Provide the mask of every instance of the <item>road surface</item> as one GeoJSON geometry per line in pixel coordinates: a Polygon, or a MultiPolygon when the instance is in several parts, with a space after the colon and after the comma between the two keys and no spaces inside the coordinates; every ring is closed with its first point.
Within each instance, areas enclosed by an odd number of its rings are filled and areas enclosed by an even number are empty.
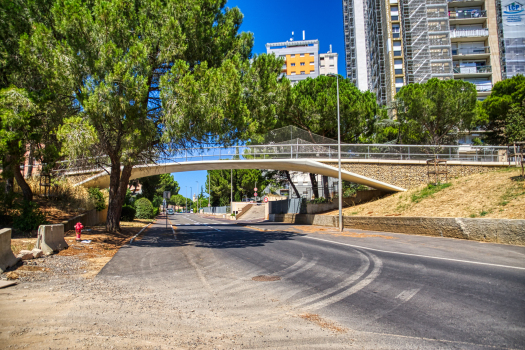
{"type": "Polygon", "coordinates": [[[335,332],[332,338],[317,337],[314,330],[309,333],[303,330],[290,334],[260,331],[261,335],[242,347],[299,347],[306,345],[317,347],[408,348],[525,348],[525,247],[482,243],[451,239],[354,230],[347,230],[342,234],[326,228],[269,223],[239,224],[235,222],[189,214],[169,215],[172,228],[165,229],[162,220],[139,241],[121,250],[100,273],[98,278],[123,278],[131,281],[148,280],[150,284],[161,283],[168,288],[184,289],[184,277],[190,271],[198,277],[200,286],[193,286],[198,292],[187,295],[196,308],[215,303],[237,317],[248,311],[242,303],[253,303],[258,297],[273,301],[284,313],[300,314],[304,322],[312,322],[335,332]]]}

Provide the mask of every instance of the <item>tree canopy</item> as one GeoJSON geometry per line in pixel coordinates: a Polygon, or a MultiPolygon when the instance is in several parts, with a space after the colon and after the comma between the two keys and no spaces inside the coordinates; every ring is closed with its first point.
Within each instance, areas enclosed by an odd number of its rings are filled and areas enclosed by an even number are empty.
{"type": "Polygon", "coordinates": [[[107,224],[108,232],[119,230],[120,212],[132,170],[135,165],[155,161],[165,152],[194,144],[232,143],[254,131],[260,125],[265,125],[264,118],[274,117],[275,108],[271,102],[279,102],[279,87],[286,91],[286,81],[277,81],[282,62],[272,56],[261,55],[250,60],[253,34],[238,32],[243,17],[238,8],[225,8],[226,0],[165,0],[111,0],[105,1],[57,0],[52,9],[54,31],[45,23],[35,23],[33,33],[24,37],[21,44],[23,54],[51,86],[58,86],[69,91],[79,108],[79,114],[67,119],[57,135],[64,141],[64,155],[75,161],[84,160],[105,166],[110,173],[110,194],[107,224]]]}
{"type": "Polygon", "coordinates": [[[399,122],[401,143],[428,143],[434,145],[438,145],[450,142],[451,132],[463,130],[469,130],[475,114],[477,95],[475,87],[472,83],[461,80],[441,80],[433,78],[424,83],[416,83],[403,86],[396,96],[397,118],[399,122]]]}
{"type": "Polygon", "coordinates": [[[519,125],[521,125],[519,116],[525,113],[523,110],[525,101],[525,76],[521,75],[517,75],[511,78],[501,81],[495,84],[490,95],[483,102],[483,108],[486,114],[487,118],[484,128],[489,131],[486,140],[489,144],[504,145],[510,142],[524,140],[519,136],[521,132],[519,125]]]}

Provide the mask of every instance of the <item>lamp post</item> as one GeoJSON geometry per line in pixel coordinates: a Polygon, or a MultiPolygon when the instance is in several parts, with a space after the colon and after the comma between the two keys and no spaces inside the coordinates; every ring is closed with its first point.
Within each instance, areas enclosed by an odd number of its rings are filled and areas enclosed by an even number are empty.
{"type": "Polygon", "coordinates": [[[190,185],[190,195],[192,195],[192,187],[190,185]]]}
{"type": "Polygon", "coordinates": [[[186,196],[185,200],[186,200],[185,210],[187,213],[187,186],[188,188],[187,184],[185,187],[186,189],[186,193],[185,191],[186,196]]]}
{"type": "Polygon", "coordinates": [[[337,85],[337,115],[338,135],[337,133],[338,139],[338,182],[339,216],[339,231],[342,232],[343,230],[342,206],[342,187],[341,164],[341,141],[340,122],[339,99],[339,86],[338,81],[339,75],[331,74],[327,76],[336,77],[337,85]]]}
{"type": "MultiPolygon", "coordinates": [[[[199,213],[199,194],[197,194],[197,213],[199,213]]],[[[199,187],[199,183],[197,180],[196,182],[198,186],[197,188],[199,187]]]]}

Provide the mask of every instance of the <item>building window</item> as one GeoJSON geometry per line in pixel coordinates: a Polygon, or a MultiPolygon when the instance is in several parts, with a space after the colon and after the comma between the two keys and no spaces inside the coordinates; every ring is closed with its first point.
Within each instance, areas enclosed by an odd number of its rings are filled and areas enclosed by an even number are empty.
{"type": "Polygon", "coordinates": [[[311,63],[310,61],[310,65],[314,65],[314,64],[313,60],[311,63]]]}
{"type": "Polygon", "coordinates": [[[334,64],[330,64],[330,67],[334,67],[334,64]]]}
{"type": "Polygon", "coordinates": [[[280,55],[279,58],[286,59],[286,55],[280,55]]]}
{"type": "Polygon", "coordinates": [[[301,56],[299,57],[304,57],[306,55],[303,53],[299,55],[301,56]]]}
{"type": "Polygon", "coordinates": [[[291,72],[290,76],[291,75],[296,75],[296,72],[291,72]]]}
{"type": "Polygon", "coordinates": [[[300,64],[301,66],[305,66],[305,62],[301,62],[300,64]]]}
{"type": "Polygon", "coordinates": [[[334,57],[329,57],[330,60],[334,60],[334,57]]]}
{"type": "Polygon", "coordinates": [[[300,73],[301,75],[305,75],[306,74],[305,71],[301,71],[300,73]]]}
{"type": "Polygon", "coordinates": [[[291,63],[291,66],[295,66],[295,63],[291,63]]]}
{"type": "Polygon", "coordinates": [[[395,41],[393,42],[393,46],[394,56],[396,57],[401,56],[401,41],[395,41]]]}
{"type": "Polygon", "coordinates": [[[401,87],[396,87],[396,93],[400,91],[401,87]]]}
{"type": "Polygon", "coordinates": [[[290,57],[293,57],[291,58],[295,57],[295,54],[291,54],[290,57]]]}
{"type": "Polygon", "coordinates": [[[396,6],[392,6],[391,9],[391,20],[393,21],[397,21],[399,20],[399,16],[398,7],[396,6]]]}
{"type": "Polygon", "coordinates": [[[315,70],[311,70],[309,74],[314,74],[315,72],[315,70]]]}
{"type": "Polygon", "coordinates": [[[395,74],[402,74],[403,72],[403,60],[401,59],[395,59],[394,62],[394,66],[395,74]]]}
{"type": "Polygon", "coordinates": [[[393,38],[400,38],[400,25],[398,24],[392,24],[392,28],[393,38]]]}
{"type": "Polygon", "coordinates": [[[403,70],[401,69],[395,69],[395,73],[396,75],[399,74],[403,74],[403,70]]]}

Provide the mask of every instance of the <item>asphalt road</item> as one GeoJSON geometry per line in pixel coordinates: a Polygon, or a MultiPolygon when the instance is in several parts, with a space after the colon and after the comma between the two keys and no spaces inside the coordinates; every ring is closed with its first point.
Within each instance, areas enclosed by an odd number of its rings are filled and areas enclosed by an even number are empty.
{"type": "MultiPolygon", "coordinates": [[[[150,284],[181,285],[184,271],[195,269],[204,293],[193,301],[198,303],[199,298],[208,299],[205,295],[222,295],[221,299],[234,298],[235,303],[256,292],[277,302],[283,309],[321,317],[329,323],[349,331],[332,339],[334,347],[342,347],[351,340],[353,345],[364,348],[473,348],[525,348],[525,247],[482,243],[450,239],[356,230],[347,230],[342,234],[326,228],[269,223],[243,224],[189,214],[176,214],[169,217],[173,228],[164,229],[162,219],[141,240],[121,249],[102,271],[98,278],[125,278],[133,281],[147,279],[150,284]],[[252,282],[255,276],[278,276],[280,280],[269,282],[252,282]],[[180,260],[185,255],[189,264],[180,260]]],[[[247,347],[270,347],[277,344],[300,347],[300,335],[291,343],[279,332],[247,347]]]]}

